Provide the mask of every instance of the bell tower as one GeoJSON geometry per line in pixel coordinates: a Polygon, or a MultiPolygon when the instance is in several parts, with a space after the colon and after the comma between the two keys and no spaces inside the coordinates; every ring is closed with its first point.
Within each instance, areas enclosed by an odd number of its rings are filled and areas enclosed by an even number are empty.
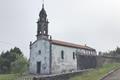
{"type": "Polygon", "coordinates": [[[31,41],[30,46],[30,52],[29,67],[29,72],[33,74],[51,74],[51,61],[52,63],[51,59],[52,51],[51,53],[52,49],[51,44],[50,40],[51,42],[51,37],[48,33],[48,23],[49,23],[48,21],[46,12],[44,8],[44,2],[42,5],[42,8],[39,14],[39,18],[37,22],[37,36],[36,34],[37,39],[38,40],[36,40],[32,43],[31,41]]]}
{"type": "Polygon", "coordinates": [[[48,21],[46,12],[44,8],[44,4],[42,4],[42,9],[39,14],[39,18],[37,24],[37,39],[48,39],[48,24],[49,22],[48,21]]]}

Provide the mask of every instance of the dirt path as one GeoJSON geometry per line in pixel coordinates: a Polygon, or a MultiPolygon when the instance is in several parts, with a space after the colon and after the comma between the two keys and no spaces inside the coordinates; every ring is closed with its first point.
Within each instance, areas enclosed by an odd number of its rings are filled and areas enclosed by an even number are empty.
{"type": "Polygon", "coordinates": [[[102,80],[120,80],[120,69],[114,72],[104,79],[102,80]]]}

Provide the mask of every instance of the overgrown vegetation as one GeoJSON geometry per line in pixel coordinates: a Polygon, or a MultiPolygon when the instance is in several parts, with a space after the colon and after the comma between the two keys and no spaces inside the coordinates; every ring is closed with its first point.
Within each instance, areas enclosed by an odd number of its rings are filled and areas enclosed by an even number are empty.
{"type": "Polygon", "coordinates": [[[120,68],[120,63],[113,63],[111,64],[106,64],[104,65],[100,68],[98,68],[89,72],[83,74],[78,76],[76,76],[70,79],[71,80],[100,80],[101,76],[102,77],[110,71],[118,68],[119,66],[120,68]]]}
{"type": "Polygon", "coordinates": [[[27,58],[25,58],[22,52],[19,48],[16,47],[10,50],[11,51],[2,52],[0,56],[0,74],[4,74],[17,73],[22,73],[26,71],[28,63],[27,58]]]}

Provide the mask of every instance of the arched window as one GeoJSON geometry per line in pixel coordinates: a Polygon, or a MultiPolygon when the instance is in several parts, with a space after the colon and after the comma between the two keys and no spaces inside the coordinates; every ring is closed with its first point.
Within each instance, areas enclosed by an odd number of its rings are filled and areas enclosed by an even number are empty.
{"type": "Polygon", "coordinates": [[[61,59],[64,59],[64,51],[62,49],[61,54],[61,59]]]}
{"type": "Polygon", "coordinates": [[[46,34],[46,31],[44,29],[44,34],[46,34]]]}

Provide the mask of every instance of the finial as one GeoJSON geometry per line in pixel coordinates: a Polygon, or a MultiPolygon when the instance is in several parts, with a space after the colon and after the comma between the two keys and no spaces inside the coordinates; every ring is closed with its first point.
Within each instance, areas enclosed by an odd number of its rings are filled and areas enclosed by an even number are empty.
{"type": "Polygon", "coordinates": [[[42,6],[43,9],[44,7],[44,0],[41,1],[43,1],[42,6]]]}

